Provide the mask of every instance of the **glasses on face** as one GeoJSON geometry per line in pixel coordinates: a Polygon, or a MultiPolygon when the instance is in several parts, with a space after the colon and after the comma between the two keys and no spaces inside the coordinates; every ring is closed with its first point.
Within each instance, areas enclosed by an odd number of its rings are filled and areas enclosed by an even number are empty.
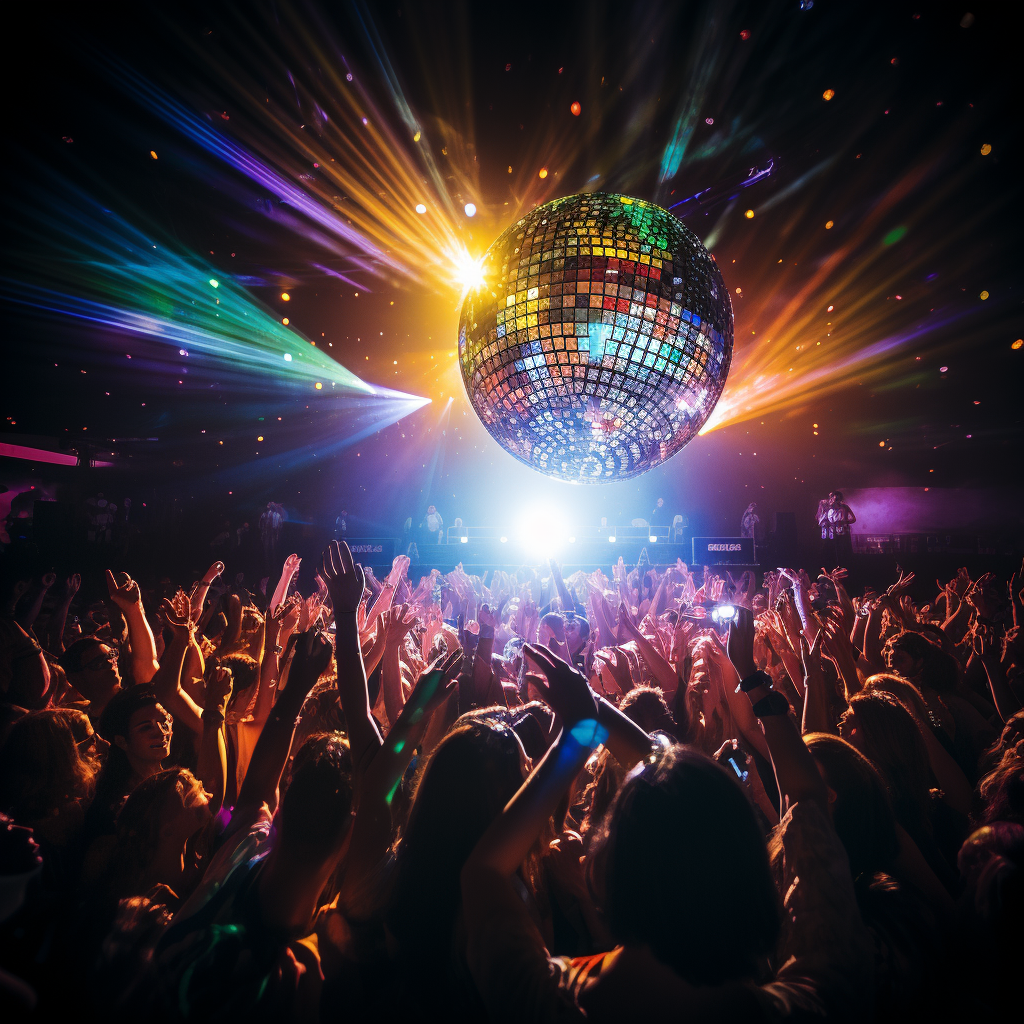
{"type": "Polygon", "coordinates": [[[102,668],[106,665],[113,665],[117,663],[119,656],[118,652],[114,650],[109,650],[104,653],[82,664],[82,669],[86,671],[94,671],[102,668]]]}

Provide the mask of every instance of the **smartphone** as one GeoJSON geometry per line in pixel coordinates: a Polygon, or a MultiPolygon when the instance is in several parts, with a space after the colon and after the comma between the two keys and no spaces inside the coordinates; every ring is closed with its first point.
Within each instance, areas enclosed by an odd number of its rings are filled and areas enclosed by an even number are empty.
{"type": "Polygon", "coordinates": [[[711,617],[713,621],[719,624],[724,624],[737,621],[738,615],[736,606],[730,603],[724,602],[714,606],[711,610],[711,617]]]}
{"type": "Polygon", "coordinates": [[[741,770],[734,757],[729,757],[728,762],[741,782],[742,783],[746,782],[749,774],[746,770],[741,770]]]}

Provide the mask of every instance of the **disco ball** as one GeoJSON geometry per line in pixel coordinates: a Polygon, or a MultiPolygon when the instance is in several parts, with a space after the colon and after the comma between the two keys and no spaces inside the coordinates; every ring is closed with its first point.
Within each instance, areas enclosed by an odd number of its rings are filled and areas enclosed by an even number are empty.
{"type": "Polygon", "coordinates": [[[538,207],[499,236],[482,260],[483,284],[467,293],[461,313],[458,348],[462,375],[472,405],[492,437],[516,459],[547,475],[573,482],[595,482],[636,477],[674,455],[701,429],[720,396],[729,370],[733,343],[733,316],[730,298],[716,263],[693,233],[662,207],[626,196],[597,193],[565,197],[538,207]]]}

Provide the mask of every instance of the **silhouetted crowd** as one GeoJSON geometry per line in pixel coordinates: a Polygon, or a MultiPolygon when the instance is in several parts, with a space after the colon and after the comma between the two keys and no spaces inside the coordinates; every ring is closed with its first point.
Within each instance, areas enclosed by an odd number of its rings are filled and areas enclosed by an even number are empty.
{"type": "Polygon", "coordinates": [[[1024,946],[1024,642],[1024,569],[1009,581],[961,572],[923,604],[909,575],[854,597],[842,570],[731,575],[649,563],[563,577],[559,566],[414,577],[404,555],[380,581],[335,540],[301,594],[296,555],[252,593],[218,561],[200,578],[135,580],[113,566],[103,581],[40,577],[0,563],[0,1003],[4,1020],[263,1021],[370,1020],[962,1020],[1002,1013],[1015,1002],[1024,946]]]}

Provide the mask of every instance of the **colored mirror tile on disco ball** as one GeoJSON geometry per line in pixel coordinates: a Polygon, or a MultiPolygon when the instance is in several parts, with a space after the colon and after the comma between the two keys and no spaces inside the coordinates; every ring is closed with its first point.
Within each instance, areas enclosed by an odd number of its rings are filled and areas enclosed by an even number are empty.
{"type": "Polygon", "coordinates": [[[653,204],[625,196],[597,193],[565,197],[539,207],[503,232],[482,260],[484,284],[466,294],[458,333],[460,366],[470,401],[489,433],[512,456],[546,475],[574,482],[599,482],[638,476],[674,455],[696,435],[718,402],[728,374],[733,348],[733,310],[718,267],[696,236],[669,212],[653,204]]]}

